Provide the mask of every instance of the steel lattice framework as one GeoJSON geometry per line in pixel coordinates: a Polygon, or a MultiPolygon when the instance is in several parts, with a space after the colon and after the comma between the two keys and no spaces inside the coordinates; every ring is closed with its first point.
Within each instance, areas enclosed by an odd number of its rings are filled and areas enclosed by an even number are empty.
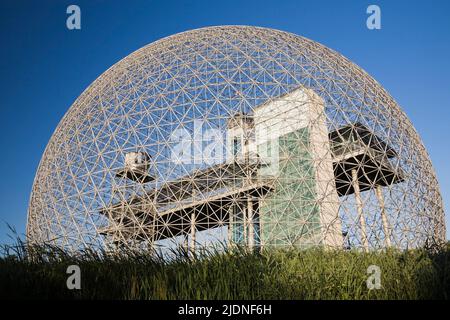
{"type": "Polygon", "coordinates": [[[445,227],[443,207],[436,177],[426,150],[408,118],[389,94],[369,75],[341,55],[313,41],[289,33],[263,28],[238,26],[204,28],[173,35],[141,48],[114,65],[93,82],[74,103],[59,124],[47,146],[36,174],[29,206],[27,232],[31,243],[50,243],[73,250],[89,247],[112,249],[119,247],[166,248],[176,243],[195,251],[196,246],[220,241],[252,247],[313,246],[321,245],[336,248],[359,248],[367,250],[388,247],[410,248],[445,241],[445,227]]]}

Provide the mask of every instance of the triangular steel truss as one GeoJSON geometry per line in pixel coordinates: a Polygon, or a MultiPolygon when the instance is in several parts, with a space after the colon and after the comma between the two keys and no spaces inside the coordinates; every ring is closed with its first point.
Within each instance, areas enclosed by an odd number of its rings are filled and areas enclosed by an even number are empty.
{"type": "Polygon", "coordinates": [[[31,243],[47,242],[72,250],[91,248],[115,249],[122,246],[137,248],[168,248],[178,243],[192,249],[222,240],[229,245],[242,244],[252,247],[315,246],[321,245],[336,248],[360,248],[366,250],[388,247],[409,248],[441,243],[445,240],[444,211],[437,180],[428,155],[411,123],[390,95],[369,75],[339,54],[315,42],[286,32],[254,27],[225,26],[193,30],[162,39],[131,54],[106,71],[77,99],[59,124],[44,153],[35,178],[28,213],[27,236],[31,243]]]}

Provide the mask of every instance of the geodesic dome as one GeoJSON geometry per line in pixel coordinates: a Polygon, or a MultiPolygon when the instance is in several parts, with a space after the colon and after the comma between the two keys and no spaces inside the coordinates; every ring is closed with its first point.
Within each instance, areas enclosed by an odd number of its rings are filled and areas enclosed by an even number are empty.
{"type": "Polygon", "coordinates": [[[390,95],[368,74],[339,54],[313,41],[292,34],[271,29],[239,26],[203,28],[174,35],[145,46],[114,65],[93,82],[74,103],[59,124],[48,144],[36,174],[29,206],[27,232],[31,243],[50,243],[73,250],[85,248],[168,248],[174,245],[183,245],[194,251],[196,247],[218,242],[254,247],[317,246],[371,249],[389,247],[410,248],[443,241],[445,237],[444,213],[437,180],[427,153],[411,123],[390,95]]]}

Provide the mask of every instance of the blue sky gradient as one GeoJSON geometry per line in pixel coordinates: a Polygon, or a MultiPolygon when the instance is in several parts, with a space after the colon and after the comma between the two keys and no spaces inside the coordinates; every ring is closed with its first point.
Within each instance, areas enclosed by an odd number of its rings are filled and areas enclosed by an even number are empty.
{"type": "MultiPolygon", "coordinates": [[[[0,2],[0,120],[1,169],[0,190],[0,243],[8,242],[6,222],[15,227],[20,234],[25,232],[28,201],[35,172],[46,145],[61,118],[81,92],[103,72],[112,65],[135,50],[165,36],[191,29],[215,25],[250,25],[274,28],[294,33],[319,42],[339,52],[360,66],[376,79],[397,101],[409,117],[420,135],[430,155],[439,180],[446,210],[450,209],[450,76],[450,1],[299,1],[230,0],[222,1],[159,1],[79,1],[29,1],[16,0],[0,2]],[[66,7],[71,4],[79,4],[82,14],[82,30],[69,31],[66,27],[66,7]],[[379,4],[382,14],[382,30],[370,30],[366,28],[366,8],[371,4],[379,4]]],[[[445,220],[450,225],[449,214],[445,220]]]]}

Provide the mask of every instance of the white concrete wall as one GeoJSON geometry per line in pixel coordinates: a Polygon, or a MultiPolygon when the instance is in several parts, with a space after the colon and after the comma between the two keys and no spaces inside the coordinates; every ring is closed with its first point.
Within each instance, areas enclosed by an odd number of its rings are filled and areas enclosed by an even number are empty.
{"type": "Polygon", "coordinates": [[[338,215],[339,209],[339,197],[337,193],[333,168],[333,158],[331,152],[323,100],[311,90],[307,90],[311,103],[308,104],[309,110],[310,145],[315,169],[316,181],[316,190],[317,198],[320,209],[320,218],[322,229],[323,245],[334,248],[343,248],[342,226],[341,221],[338,215]]]}
{"type": "Polygon", "coordinates": [[[254,109],[255,135],[255,142],[259,150],[259,155],[263,162],[270,164],[261,170],[263,175],[276,175],[278,171],[279,159],[279,147],[277,138],[305,127],[308,125],[308,98],[302,89],[298,89],[277,99],[261,105],[254,109]],[[270,143],[271,152],[268,155],[267,148],[267,143],[270,143]]]}

